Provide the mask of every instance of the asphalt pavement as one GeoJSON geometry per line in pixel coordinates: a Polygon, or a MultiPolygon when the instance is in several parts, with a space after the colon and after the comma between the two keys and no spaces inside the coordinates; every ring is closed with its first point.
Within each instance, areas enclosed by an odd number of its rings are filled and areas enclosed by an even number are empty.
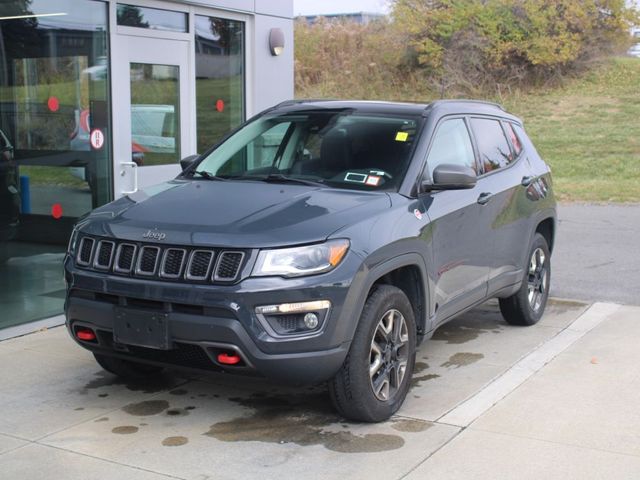
{"type": "Polygon", "coordinates": [[[587,302],[606,301],[640,306],[640,204],[615,204],[605,205],[572,203],[559,205],[558,213],[559,221],[555,248],[552,258],[552,278],[551,295],[555,297],[582,300],[587,302]]]}

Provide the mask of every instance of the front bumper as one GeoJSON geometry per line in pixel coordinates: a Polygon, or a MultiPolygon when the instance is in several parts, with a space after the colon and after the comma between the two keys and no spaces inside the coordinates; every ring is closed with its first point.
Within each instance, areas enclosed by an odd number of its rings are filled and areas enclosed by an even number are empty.
{"type": "Polygon", "coordinates": [[[353,289],[351,272],[357,271],[360,263],[356,255],[346,258],[339,268],[327,274],[297,279],[267,278],[250,278],[236,285],[223,286],[180,284],[121,277],[74,268],[72,259],[65,258],[65,270],[68,288],[65,310],[69,332],[76,342],[93,352],[142,362],[208,371],[225,371],[240,374],[252,374],[297,384],[322,382],[330,378],[338,371],[346,356],[357,320],[352,313],[357,299],[353,289]],[[255,306],[328,299],[333,305],[317,332],[304,336],[278,337],[269,335],[255,313],[255,306]],[[114,343],[113,330],[116,308],[124,307],[151,313],[161,312],[167,319],[171,349],[165,350],[114,343]],[[222,365],[217,360],[217,353],[235,351],[243,360],[240,365],[222,365]],[[93,342],[79,341],[74,334],[77,327],[89,328],[97,334],[93,342]]]}

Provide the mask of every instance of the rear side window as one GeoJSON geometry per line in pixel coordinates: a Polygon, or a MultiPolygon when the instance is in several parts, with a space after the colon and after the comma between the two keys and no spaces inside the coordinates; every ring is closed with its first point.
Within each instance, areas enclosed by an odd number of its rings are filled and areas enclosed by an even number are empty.
{"type": "Polygon", "coordinates": [[[472,118],[471,123],[478,145],[480,155],[480,159],[485,173],[507,166],[513,160],[513,156],[508,142],[506,138],[500,122],[496,120],[480,118],[472,118]]]}
{"type": "Polygon", "coordinates": [[[522,151],[522,144],[519,138],[514,129],[513,124],[509,122],[505,122],[504,124],[508,136],[511,142],[514,152],[516,159],[522,151]]]}
{"type": "Polygon", "coordinates": [[[439,164],[451,164],[467,166],[476,171],[475,159],[472,145],[466,125],[463,119],[451,119],[443,122],[437,129],[427,161],[430,176],[433,177],[433,171],[439,164]]]}

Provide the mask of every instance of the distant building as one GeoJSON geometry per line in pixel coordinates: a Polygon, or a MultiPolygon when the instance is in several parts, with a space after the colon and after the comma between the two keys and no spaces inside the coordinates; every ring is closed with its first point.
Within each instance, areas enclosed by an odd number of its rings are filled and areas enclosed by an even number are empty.
{"type": "Polygon", "coordinates": [[[333,14],[313,15],[299,16],[298,19],[304,19],[309,24],[315,24],[320,18],[324,18],[330,21],[348,21],[360,24],[367,24],[373,21],[381,19],[385,17],[385,15],[380,13],[364,12],[357,12],[353,13],[341,13],[333,14]]]}

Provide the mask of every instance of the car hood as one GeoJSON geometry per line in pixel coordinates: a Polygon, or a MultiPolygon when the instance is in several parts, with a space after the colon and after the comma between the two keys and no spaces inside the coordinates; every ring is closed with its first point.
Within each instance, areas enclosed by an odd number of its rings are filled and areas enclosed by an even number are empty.
{"type": "Polygon", "coordinates": [[[301,244],[324,240],[336,230],[370,217],[391,206],[389,195],[379,192],[364,192],[298,185],[243,181],[174,180],[131,194],[94,211],[81,224],[81,229],[87,233],[137,241],[160,241],[166,244],[193,245],[212,245],[245,248],[301,244]],[[150,231],[152,235],[144,239],[143,235],[150,231]]]}

